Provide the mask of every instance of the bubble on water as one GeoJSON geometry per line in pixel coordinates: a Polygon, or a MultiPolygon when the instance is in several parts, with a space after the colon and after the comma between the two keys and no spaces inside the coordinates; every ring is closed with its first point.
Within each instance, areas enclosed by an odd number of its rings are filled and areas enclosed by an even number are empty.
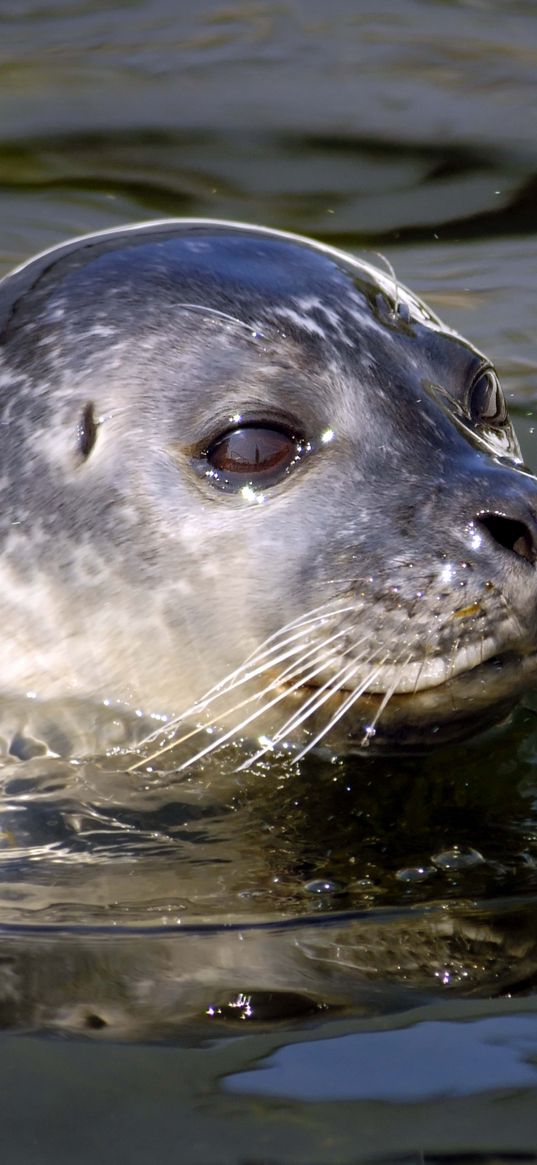
{"type": "Polygon", "coordinates": [[[304,890],[308,893],[320,895],[321,894],[330,894],[339,893],[343,890],[341,884],[329,879],[315,879],[308,882],[304,883],[304,890]]]}
{"type": "Polygon", "coordinates": [[[455,846],[431,856],[431,860],[438,869],[446,871],[460,871],[473,868],[485,863],[485,859],[481,853],[471,847],[463,847],[455,846]]]}
{"type": "Polygon", "coordinates": [[[432,876],[436,875],[438,871],[434,866],[415,866],[417,867],[400,868],[395,875],[396,879],[405,883],[417,883],[424,882],[432,876]]]}

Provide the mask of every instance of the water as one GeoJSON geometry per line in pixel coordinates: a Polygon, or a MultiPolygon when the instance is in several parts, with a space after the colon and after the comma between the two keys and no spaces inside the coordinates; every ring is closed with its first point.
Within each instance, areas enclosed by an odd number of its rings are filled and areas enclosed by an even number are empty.
{"type": "MultiPolygon", "coordinates": [[[[4,762],[0,814],[0,1023],[5,1030],[0,1068],[3,1158],[11,1163],[180,1160],[191,1163],[408,1161],[533,1160],[537,1151],[537,1036],[534,988],[537,964],[537,729],[535,693],[514,716],[487,736],[422,758],[335,762],[329,757],[310,758],[296,770],[283,757],[237,776],[233,750],[189,775],[127,773],[113,761],[72,762],[40,757],[31,723],[14,759],[4,762]]],[[[537,12],[529,0],[378,1],[199,3],[26,0],[0,6],[0,271],[73,234],[166,215],[229,217],[308,233],[366,255],[382,251],[405,282],[495,360],[529,461],[537,468],[536,243],[535,233],[537,12]]]]}

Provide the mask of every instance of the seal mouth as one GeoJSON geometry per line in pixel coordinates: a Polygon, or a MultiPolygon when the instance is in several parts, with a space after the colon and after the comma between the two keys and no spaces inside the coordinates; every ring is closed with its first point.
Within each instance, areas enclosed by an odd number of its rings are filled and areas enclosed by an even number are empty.
{"type": "Polygon", "coordinates": [[[373,698],[393,702],[399,700],[410,702],[417,700],[425,693],[436,693],[440,701],[448,693],[450,700],[461,687],[466,694],[472,686],[478,687],[495,675],[497,684],[507,683],[511,692],[521,668],[525,677],[531,659],[537,660],[537,651],[514,642],[513,627],[505,626],[502,636],[490,635],[477,639],[473,637],[448,654],[438,646],[435,654],[414,655],[415,644],[409,643],[396,653],[392,651],[379,658],[378,648],[365,662],[363,656],[354,657],[351,646],[345,644],[343,654],[334,656],[326,668],[319,668],[314,674],[305,676],[302,683],[275,676],[274,681],[291,692],[308,690],[326,690],[331,699],[359,693],[359,698],[373,698]]]}
{"type": "MultiPolygon", "coordinates": [[[[280,748],[296,763],[319,746],[332,757],[371,749],[387,753],[409,750],[422,753],[439,744],[455,742],[487,729],[506,717],[529,684],[537,678],[537,651],[523,653],[512,647],[492,650],[492,639],[480,644],[478,661],[475,643],[457,654],[458,671],[452,658],[439,657],[442,666],[424,673],[423,661],[413,661],[415,668],[401,685],[402,661],[384,668],[373,663],[364,674],[363,660],[353,658],[348,646],[342,657],[346,666],[339,667],[332,657],[331,668],[323,651],[319,657],[313,648],[314,669],[306,668],[305,658],[291,674],[274,674],[274,660],[256,667],[265,652],[253,657],[234,675],[250,694],[210,722],[211,733],[223,720],[234,724],[179,767],[184,770],[228,741],[258,743],[260,748],[236,770],[249,769],[255,761],[280,748]],[[490,658],[482,660],[486,642],[491,642],[490,658]],[[243,708],[253,706],[254,710],[243,717],[243,708]],[[474,666],[463,668],[462,663],[469,658],[474,666]]],[[[205,708],[212,704],[214,697],[226,697],[236,692],[235,682],[209,695],[205,708]]]]}
{"type": "MultiPolygon", "coordinates": [[[[404,706],[418,701],[423,697],[430,699],[437,698],[439,703],[447,696],[451,702],[460,689],[466,699],[473,686],[477,690],[485,684],[488,693],[494,692],[505,684],[512,693],[516,676],[521,675],[520,683],[515,684],[516,689],[522,689],[528,684],[528,671],[534,671],[537,679],[537,651],[522,653],[511,650],[497,650],[486,658],[468,665],[457,667],[441,658],[425,671],[423,662],[416,662],[408,665],[403,676],[398,668],[384,668],[371,683],[363,688],[359,699],[381,701],[389,695],[390,704],[400,701],[404,706]]],[[[344,683],[330,694],[332,699],[342,698],[355,692],[358,684],[344,683]]],[[[300,690],[321,690],[322,682],[314,679],[303,684],[300,690]]],[[[297,689],[283,681],[280,686],[293,692],[297,689]]]]}
{"type": "MultiPolygon", "coordinates": [[[[454,743],[496,725],[509,714],[522,693],[537,676],[537,652],[523,656],[507,650],[441,683],[415,691],[384,693],[346,687],[323,692],[323,683],[308,681],[291,686],[283,679],[273,681],[269,686],[273,698],[234,726],[218,731],[216,716],[209,726],[212,742],[194,750],[187,759],[177,766],[177,771],[184,771],[229,741],[254,746],[254,752],[236,768],[237,772],[248,770],[258,760],[279,749],[295,764],[319,746],[333,758],[373,749],[381,754],[423,753],[440,744],[454,743]],[[265,716],[279,704],[279,723],[265,723],[265,716]],[[257,728],[245,734],[245,729],[254,723],[257,728]],[[263,718],[262,728],[258,718],[261,714],[263,718]]],[[[200,741],[199,733],[208,730],[202,724],[178,738],[175,731],[186,721],[182,718],[146,739],[145,744],[158,744],[157,750],[130,766],[133,770],[159,759],[165,752],[193,739],[200,741]]],[[[249,705],[252,698],[257,705],[260,693],[243,701],[249,705]]]]}
{"type": "MultiPolygon", "coordinates": [[[[439,688],[451,683],[460,676],[475,672],[488,663],[504,657],[504,652],[498,646],[497,640],[489,637],[479,642],[470,642],[459,647],[456,653],[448,657],[440,653],[419,659],[398,660],[393,663],[381,664],[366,688],[364,694],[370,694],[414,697],[421,691],[439,688]]],[[[352,685],[342,685],[342,690],[352,690],[352,685]]]]}
{"type": "MultiPolygon", "coordinates": [[[[441,743],[451,743],[487,729],[509,714],[528,687],[537,680],[537,652],[521,654],[511,650],[495,654],[471,668],[451,675],[444,680],[417,688],[379,689],[367,688],[326,735],[326,744],[335,751],[361,751],[372,746],[384,751],[396,751],[405,746],[422,752],[441,743]]],[[[352,687],[346,686],[330,696],[329,718],[336,719],[338,712],[352,697],[352,687]]],[[[296,691],[290,698],[298,699],[296,691]]]]}

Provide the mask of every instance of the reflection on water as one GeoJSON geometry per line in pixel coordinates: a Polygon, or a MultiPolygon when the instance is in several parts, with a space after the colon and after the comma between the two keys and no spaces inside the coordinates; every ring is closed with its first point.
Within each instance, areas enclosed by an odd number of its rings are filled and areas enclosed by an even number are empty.
{"type": "Polygon", "coordinates": [[[1,805],[0,893],[2,1026],[82,1032],[98,1028],[123,1039],[170,1038],[191,1022],[277,1019],[336,1007],[374,1015],[440,996],[526,992],[535,980],[537,961],[536,931],[537,843],[533,815],[537,792],[530,735],[526,740],[529,760],[515,764],[513,750],[517,735],[532,713],[520,713],[508,729],[500,729],[476,745],[447,749],[439,756],[327,762],[312,756],[299,767],[282,758],[237,775],[238,749],[187,774],[121,770],[117,759],[81,762],[42,757],[5,763],[1,805]],[[490,774],[490,745],[494,745],[495,771],[490,774]]]}
{"type": "Polygon", "coordinates": [[[534,818],[537,794],[534,762],[534,713],[520,710],[508,727],[499,728],[477,741],[420,757],[307,758],[297,765],[283,755],[256,763],[247,773],[236,771],[243,754],[240,746],[229,746],[185,774],[175,770],[173,753],[167,770],[132,768],[133,754],[114,753],[95,761],[62,760],[51,757],[4,761],[0,809],[0,922],[11,925],[24,921],[40,924],[134,926],[271,922],[330,912],[418,906],[424,903],[475,903],[534,894],[537,889],[537,841],[534,818]],[[525,739],[526,759],[512,755],[523,728],[533,730],[525,739]],[[494,748],[495,770],[490,772],[490,748],[494,748]]]}
{"type": "Polygon", "coordinates": [[[320,917],[290,924],[241,924],[198,927],[180,926],[171,916],[169,929],[157,915],[156,925],[139,928],[120,912],[116,925],[71,927],[61,920],[58,928],[41,925],[41,919],[23,928],[4,926],[0,964],[0,1028],[124,1040],[182,1040],[195,1030],[199,1040],[231,1035],[234,1025],[257,1027],[284,1020],[289,1027],[326,1015],[378,1016],[405,1011],[435,1001],[484,994],[511,994],[534,980],[537,957],[534,917],[519,903],[507,909],[505,904],[476,908],[376,911],[320,917]]]}

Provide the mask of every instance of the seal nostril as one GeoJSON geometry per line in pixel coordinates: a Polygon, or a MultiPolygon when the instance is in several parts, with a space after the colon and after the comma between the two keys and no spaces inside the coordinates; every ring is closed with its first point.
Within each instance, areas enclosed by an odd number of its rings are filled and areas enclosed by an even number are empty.
{"type": "Polygon", "coordinates": [[[78,427],[78,435],[79,451],[85,461],[88,458],[95,444],[97,433],[98,422],[95,417],[93,403],[88,403],[84,409],[78,427]]]}
{"type": "Polygon", "coordinates": [[[537,549],[529,529],[523,522],[500,515],[490,513],[481,515],[478,520],[488,531],[497,543],[521,558],[525,559],[531,563],[535,563],[537,559],[537,549]]]}
{"type": "Polygon", "coordinates": [[[100,1030],[108,1026],[105,1019],[96,1013],[90,1013],[85,1016],[84,1023],[87,1028],[91,1030],[100,1030]]]}

